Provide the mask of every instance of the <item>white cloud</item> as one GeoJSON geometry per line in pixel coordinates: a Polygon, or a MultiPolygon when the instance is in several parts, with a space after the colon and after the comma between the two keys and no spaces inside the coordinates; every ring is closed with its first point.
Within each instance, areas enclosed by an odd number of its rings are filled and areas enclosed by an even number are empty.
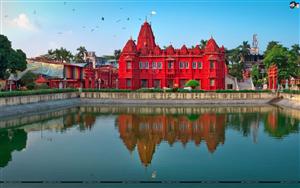
{"type": "Polygon", "coordinates": [[[152,15],[156,15],[156,11],[151,11],[150,15],[151,14],[152,15]]]}
{"type": "Polygon", "coordinates": [[[37,27],[32,23],[30,21],[26,14],[22,13],[23,14],[19,14],[17,18],[14,18],[11,22],[12,25],[16,27],[20,27],[19,28],[31,31],[36,31],[37,29],[37,27]]]}

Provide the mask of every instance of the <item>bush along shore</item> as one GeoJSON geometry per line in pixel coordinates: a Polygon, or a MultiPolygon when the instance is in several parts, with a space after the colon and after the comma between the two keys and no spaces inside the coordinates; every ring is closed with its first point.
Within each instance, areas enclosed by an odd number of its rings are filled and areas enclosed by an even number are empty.
{"type": "MultiPolygon", "coordinates": [[[[26,91],[20,90],[8,91],[0,92],[0,97],[8,97],[19,96],[36,95],[57,93],[78,92],[122,92],[126,93],[131,92],[142,92],[146,93],[157,92],[157,93],[162,92],[167,92],[188,93],[239,93],[270,93],[273,91],[267,90],[223,90],[209,91],[193,89],[192,90],[184,89],[165,89],[153,88],[155,89],[149,88],[144,88],[136,90],[120,89],[80,89],[70,88],[67,88],[63,89],[50,89],[28,90],[24,90],[26,91]]],[[[294,90],[283,90],[279,92],[293,94],[300,94],[300,91],[294,90]]]]}
{"type": "Polygon", "coordinates": [[[49,89],[31,90],[27,90],[23,91],[19,90],[10,91],[0,92],[0,97],[9,97],[20,96],[37,95],[57,93],[61,93],[74,92],[78,91],[78,89],[68,88],[64,89],[49,89]]]}

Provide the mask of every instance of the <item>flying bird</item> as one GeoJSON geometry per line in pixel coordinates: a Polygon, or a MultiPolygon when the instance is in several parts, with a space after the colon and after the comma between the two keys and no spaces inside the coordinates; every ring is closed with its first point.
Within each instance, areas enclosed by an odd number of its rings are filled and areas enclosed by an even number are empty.
{"type": "Polygon", "coordinates": [[[72,10],[74,13],[75,9],[75,8],[73,8],[72,10]]]}
{"type": "Polygon", "coordinates": [[[127,20],[128,21],[131,19],[128,17],[127,20]]]}
{"type": "Polygon", "coordinates": [[[102,17],[101,20],[104,21],[104,17],[102,17]]]}
{"type": "Polygon", "coordinates": [[[62,3],[65,5],[66,5],[67,2],[62,3]]]}
{"type": "Polygon", "coordinates": [[[118,23],[122,20],[120,19],[119,19],[115,22],[118,23]]]}
{"type": "Polygon", "coordinates": [[[64,34],[61,32],[57,32],[57,34],[62,35],[60,34],[64,34]]]}
{"type": "Polygon", "coordinates": [[[127,27],[122,27],[123,30],[127,29],[125,28],[127,27]]]}
{"type": "Polygon", "coordinates": [[[93,30],[95,29],[91,29],[91,32],[95,31],[93,30]]]}

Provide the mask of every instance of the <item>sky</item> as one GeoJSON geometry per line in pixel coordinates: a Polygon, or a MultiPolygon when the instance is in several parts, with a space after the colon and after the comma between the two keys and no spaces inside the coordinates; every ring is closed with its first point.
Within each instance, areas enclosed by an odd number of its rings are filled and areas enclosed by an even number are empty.
{"type": "Polygon", "coordinates": [[[124,1],[108,0],[71,0],[0,0],[0,32],[8,37],[14,49],[22,49],[29,58],[45,54],[48,50],[63,47],[74,53],[79,46],[85,46],[88,51],[95,51],[98,56],[105,55],[111,55],[115,49],[122,49],[127,41],[131,37],[136,40],[141,26],[146,18],[151,24],[157,44],[163,47],[171,44],[178,49],[185,43],[188,47],[199,44],[201,39],[207,40],[212,36],[219,46],[223,45],[229,49],[236,47],[246,40],[251,44],[253,34],[257,34],[261,53],[264,51],[269,41],[278,41],[288,47],[294,44],[299,44],[299,27],[300,9],[289,9],[290,0],[250,0],[246,1],[238,0],[209,1],[199,0],[173,0],[139,0],[124,1]]]}

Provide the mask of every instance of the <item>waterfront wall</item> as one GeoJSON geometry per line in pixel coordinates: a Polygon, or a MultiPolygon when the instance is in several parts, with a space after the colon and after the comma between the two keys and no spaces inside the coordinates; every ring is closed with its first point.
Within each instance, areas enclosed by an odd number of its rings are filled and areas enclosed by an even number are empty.
{"type": "MultiPolygon", "coordinates": [[[[68,93],[56,93],[52,94],[32,95],[25,96],[5,97],[0,97],[0,107],[20,105],[24,104],[39,103],[44,102],[55,101],[67,99],[74,99],[79,98],[78,102],[90,104],[92,103],[109,104],[111,103],[124,104],[193,104],[203,103],[208,104],[247,104],[262,104],[270,102],[273,99],[277,97],[275,93],[216,93],[212,92],[198,93],[158,93],[126,92],[80,92],[82,93],[74,92],[68,93]]],[[[292,101],[295,103],[300,103],[300,95],[292,94],[280,93],[280,97],[287,100],[292,101]]]]}
{"type": "Polygon", "coordinates": [[[281,98],[286,99],[297,102],[298,103],[300,103],[300,94],[294,94],[284,93],[280,93],[280,97],[283,97],[281,98]]]}
{"type": "Polygon", "coordinates": [[[101,103],[120,103],[141,104],[163,104],[167,103],[172,104],[195,104],[199,103],[212,104],[216,104],[220,103],[229,104],[231,103],[236,104],[241,104],[250,103],[257,104],[266,103],[275,98],[277,96],[272,93],[217,93],[213,92],[197,93],[154,93],[150,93],[130,92],[126,93],[120,92],[80,92],[80,98],[84,101],[89,101],[101,103]]]}
{"type": "Polygon", "coordinates": [[[32,95],[23,96],[5,97],[0,97],[0,107],[16,105],[28,104],[35,103],[52,101],[59,100],[67,99],[78,98],[79,96],[80,95],[76,92],[69,92],[65,93],[56,93],[50,94],[32,95]]]}

